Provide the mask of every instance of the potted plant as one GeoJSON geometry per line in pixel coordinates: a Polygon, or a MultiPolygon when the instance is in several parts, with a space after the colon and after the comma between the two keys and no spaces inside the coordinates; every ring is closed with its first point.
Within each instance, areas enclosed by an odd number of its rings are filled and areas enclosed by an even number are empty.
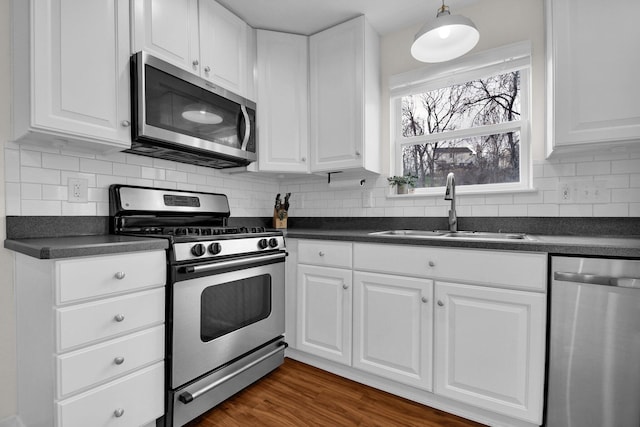
{"type": "Polygon", "coordinates": [[[396,194],[407,194],[409,186],[410,187],[414,188],[417,178],[415,175],[408,174],[403,176],[393,176],[386,178],[391,186],[396,186],[396,194]]]}

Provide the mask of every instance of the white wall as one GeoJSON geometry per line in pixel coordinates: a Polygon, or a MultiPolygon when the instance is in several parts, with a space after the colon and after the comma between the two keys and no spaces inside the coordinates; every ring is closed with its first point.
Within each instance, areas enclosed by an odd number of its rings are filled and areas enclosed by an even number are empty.
{"type": "MultiPolygon", "coordinates": [[[[14,414],[17,406],[15,386],[16,382],[15,365],[15,326],[13,280],[13,253],[0,247],[0,421],[5,418],[14,414]]],[[[0,0],[0,59],[0,111],[0,148],[9,136],[10,124],[10,93],[9,76],[10,71],[9,52],[10,11],[9,0],[0,0]]],[[[0,241],[5,241],[5,191],[3,167],[4,163],[3,157],[4,151],[0,149],[0,241]]]]}
{"type": "MultiPolygon", "coordinates": [[[[534,192],[489,195],[459,196],[458,216],[576,216],[617,217],[640,216],[640,147],[627,151],[609,152],[551,160],[544,160],[545,61],[543,0],[484,0],[464,9],[452,10],[454,14],[462,14],[473,20],[480,32],[480,41],[471,53],[529,39],[532,44],[532,77],[533,93],[531,123],[534,192]],[[575,203],[559,203],[558,186],[567,182],[573,187],[574,182],[599,186],[600,198],[597,202],[590,200],[579,200],[575,203]]],[[[382,83],[382,112],[381,117],[383,176],[377,179],[368,179],[365,189],[334,190],[316,179],[307,179],[294,183],[289,182],[281,187],[281,192],[292,191],[303,203],[303,208],[291,213],[300,216],[447,216],[449,203],[443,200],[443,196],[388,198],[389,188],[385,179],[389,172],[389,97],[388,82],[391,75],[426,67],[410,56],[410,45],[421,24],[387,35],[381,39],[382,83]],[[373,199],[373,207],[366,207],[370,194],[373,199]]]]}

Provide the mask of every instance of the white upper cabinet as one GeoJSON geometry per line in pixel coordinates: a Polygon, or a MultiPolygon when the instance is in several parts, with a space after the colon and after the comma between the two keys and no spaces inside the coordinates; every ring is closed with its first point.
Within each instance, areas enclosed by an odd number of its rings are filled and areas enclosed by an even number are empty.
{"type": "Polygon", "coordinates": [[[619,144],[640,143],[640,78],[640,49],[638,43],[640,39],[640,27],[637,22],[640,11],[640,2],[619,0],[607,2],[603,11],[603,3],[593,0],[546,0],[547,42],[547,154],[596,149],[619,144]]]}
{"type": "Polygon", "coordinates": [[[379,37],[363,16],[354,19],[310,36],[310,115],[312,172],[327,172],[361,168],[375,172],[380,172],[379,144],[380,140],[379,117],[380,90],[379,37]]]}
{"type": "Polygon", "coordinates": [[[249,31],[246,23],[213,0],[132,0],[133,12],[133,52],[144,50],[174,65],[191,72],[242,96],[246,96],[249,76],[247,69],[247,38],[249,31]]]}
{"type": "Polygon", "coordinates": [[[260,171],[290,172],[309,173],[308,151],[309,134],[308,119],[308,38],[304,36],[261,30],[257,30],[257,64],[260,81],[258,86],[257,117],[259,134],[258,167],[260,171]]]}
{"type": "Polygon", "coordinates": [[[58,147],[69,146],[75,150],[99,152],[130,148],[129,53],[129,2],[125,0],[97,0],[89,2],[82,0],[18,0],[13,2],[13,81],[14,85],[13,108],[13,139],[54,143],[58,147]]]}

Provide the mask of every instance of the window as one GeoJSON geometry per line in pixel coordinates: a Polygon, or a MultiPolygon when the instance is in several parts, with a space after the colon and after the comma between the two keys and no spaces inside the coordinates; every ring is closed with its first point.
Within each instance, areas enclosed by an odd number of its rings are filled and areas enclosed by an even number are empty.
{"type": "Polygon", "coordinates": [[[529,189],[530,183],[529,111],[530,87],[529,80],[530,48],[528,43],[520,43],[469,56],[449,63],[435,65],[391,78],[393,144],[395,161],[393,174],[417,176],[415,193],[434,193],[433,187],[444,187],[448,172],[454,172],[458,188],[464,192],[512,191],[529,189]]]}

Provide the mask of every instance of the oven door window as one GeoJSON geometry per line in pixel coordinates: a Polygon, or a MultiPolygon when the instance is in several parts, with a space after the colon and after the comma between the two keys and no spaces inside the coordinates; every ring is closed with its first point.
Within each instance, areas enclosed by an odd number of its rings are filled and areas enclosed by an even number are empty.
{"type": "Polygon", "coordinates": [[[201,321],[200,334],[202,342],[207,342],[264,319],[270,315],[272,306],[271,296],[272,292],[271,276],[266,274],[246,278],[239,280],[208,287],[201,293],[201,321]]]}

